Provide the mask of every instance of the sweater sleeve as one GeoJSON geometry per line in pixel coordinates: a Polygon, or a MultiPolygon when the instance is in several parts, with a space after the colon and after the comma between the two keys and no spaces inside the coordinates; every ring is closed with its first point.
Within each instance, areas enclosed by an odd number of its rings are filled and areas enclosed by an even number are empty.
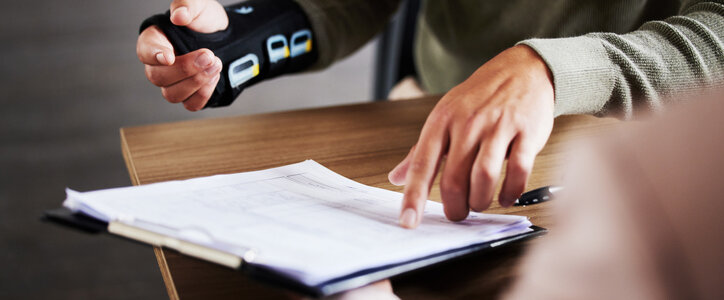
{"type": "Polygon", "coordinates": [[[338,60],[352,53],[361,47],[384,28],[399,6],[400,0],[296,0],[308,16],[312,25],[319,54],[319,59],[313,68],[318,69],[326,67],[338,60]]]}
{"type": "Polygon", "coordinates": [[[555,90],[555,115],[586,113],[598,115],[615,115],[622,118],[630,118],[641,112],[660,109],[673,94],[708,87],[721,86],[724,81],[724,0],[711,1],[690,0],[682,2],[678,15],[659,21],[649,21],[634,31],[626,34],[592,33],[577,37],[550,39],[531,39],[518,43],[529,46],[538,52],[547,64],[553,74],[555,90]]]}

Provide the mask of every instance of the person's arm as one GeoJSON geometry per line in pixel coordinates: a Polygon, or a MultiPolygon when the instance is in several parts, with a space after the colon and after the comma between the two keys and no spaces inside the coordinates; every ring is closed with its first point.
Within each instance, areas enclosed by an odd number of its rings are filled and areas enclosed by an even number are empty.
{"type": "Polygon", "coordinates": [[[389,173],[389,180],[396,185],[406,184],[400,220],[402,227],[413,228],[419,224],[431,186],[439,168],[443,168],[440,183],[442,200],[447,218],[455,221],[465,219],[470,209],[477,211],[487,209],[492,201],[503,163],[507,159],[506,173],[498,200],[502,206],[509,206],[523,192],[537,154],[544,146],[551,132],[554,116],[571,113],[609,114],[618,113],[628,118],[637,112],[655,110],[662,105],[666,95],[724,83],[724,5],[719,1],[690,1],[683,2],[680,16],[647,23],[638,30],[628,34],[595,33],[573,38],[527,40],[503,52],[483,65],[465,81],[448,92],[435,107],[426,121],[418,141],[404,160],[389,173]]]}
{"type": "MultiPolygon", "coordinates": [[[[136,46],[136,52],[139,59],[144,65],[146,78],[153,84],[159,87],[164,98],[171,103],[181,103],[188,111],[195,111],[203,108],[219,82],[222,65],[221,60],[208,49],[203,48],[180,55],[175,54],[174,47],[158,26],[149,26],[140,33],[136,46]]],[[[199,33],[212,33],[226,29],[229,23],[224,8],[215,0],[173,0],[170,6],[170,20],[174,25],[182,26],[199,33]]]]}
{"type": "Polygon", "coordinates": [[[718,200],[724,189],[720,183],[724,166],[724,137],[719,133],[724,123],[720,117],[724,111],[721,90],[712,94],[696,95],[683,105],[678,105],[652,120],[626,124],[603,136],[580,145],[567,161],[565,190],[552,205],[555,228],[528,251],[519,269],[519,277],[505,299],[723,299],[724,289],[720,279],[724,277],[724,243],[719,230],[723,224],[724,202],[718,200]]]}
{"type": "Polygon", "coordinates": [[[319,59],[313,68],[324,68],[354,52],[368,42],[377,34],[382,31],[398,8],[401,0],[296,0],[308,17],[318,38],[319,59]]]}
{"type": "Polygon", "coordinates": [[[224,8],[215,0],[174,0],[167,14],[156,15],[143,22],[137,45],[137,55],[146,67],[146,75],[151,82],[161,88],[164,98],[173,103],[182,103],[188,110],[195,111],[204,107],[229,105],[245,88],[261,81],[285,74],[323,68],[353,52],[369,40],[386,25],[389,18],[398,6],[397,1],[365,1],[355,0],[315,1],[311,0],[293,1],[247,1],[224,8]],[[307,42],[298,42],[303,36],[307,42]]]}
{"type": "Polygon", "coordinates": [[[531,39],[519,43],[532,47],[545,60],[553,75],[555,90],[555,115],[576,114],[616,115],[628,119],[638,113],[658,109],[664,105],[664,100],[674,93],[695,90],[702,87],[722,84],[724,76],[724,1],[684,0],[681,5],[679,15],[670,17],[664,20],[647,22],[637,30],[626,34],[592,33],[577,37],[550,39],[531,39]]]}

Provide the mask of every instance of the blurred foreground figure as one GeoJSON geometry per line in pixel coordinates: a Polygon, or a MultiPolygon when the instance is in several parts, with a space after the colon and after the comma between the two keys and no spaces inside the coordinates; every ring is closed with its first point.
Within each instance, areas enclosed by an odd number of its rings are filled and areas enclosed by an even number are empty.
{"type": "Polygon", "coordinates": [[[724,140],[724,96],[720,94],[703,101],[676,108],[664,116],[639,124],[626,124],[612,136],[586,145],[576,155],[566,175],[568,190],[555,205],[557,222],[551,233],[532,248],[520,272],[521,278],[507,295],[506,299],[724,299],[724,236],[721,232],[724,225],[724,140]]]}
{"type": "MultiPolygon", "coordinates": [[[[724,225],[724,121],[724,93],[702,96],[706,100],[689,102],[647,122],[624,124],[607,137],[586,143],[573,154],[566,174],[566,191],[554,203],[555,227],[532,248],[519,270],[520,278],[503,298],[515,299],[724,299],[724,236],[721,232],[724,225]]],[[[355,300],[360,299],[396,299],[386,281],[335,296],[331,299],[355,300]]]]}

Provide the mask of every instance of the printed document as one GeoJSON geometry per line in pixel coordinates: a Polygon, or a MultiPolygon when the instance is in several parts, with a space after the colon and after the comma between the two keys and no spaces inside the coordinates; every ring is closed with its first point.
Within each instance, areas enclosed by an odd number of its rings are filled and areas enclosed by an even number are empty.
{"type": "Polygon", "coordinates": [[[520,216],[473,213],[463,222],[452,222],[445,219],[441,203],[428,200],[421,225],[413,230],[401,228],[397,223],[403,194],[361,184],[337,174],[314,161],[309,160],[300,163],[259,171],[222,175],[81,193],[68,189],[64,206],[108,222],[118,222],[170,237],[243,257],[253,250],[253,263],[275,269],[309,285],[315,285],[357,271],[401,262],[529,231],[531,224],[526,217],[520,216]]]}

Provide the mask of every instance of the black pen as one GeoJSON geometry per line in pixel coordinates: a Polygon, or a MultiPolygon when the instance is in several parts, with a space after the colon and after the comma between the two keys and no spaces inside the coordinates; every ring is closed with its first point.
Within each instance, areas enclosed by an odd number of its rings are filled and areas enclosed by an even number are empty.
{"type": "Polygon", "coordinates": [[[524,193],[514,202],[513,206],[522,206],[535,204],[548,201],[554,197],[556,193],[560,192],[564,188],[560,186],[546,186],[540,188],[529,191],[524,193]]]}

